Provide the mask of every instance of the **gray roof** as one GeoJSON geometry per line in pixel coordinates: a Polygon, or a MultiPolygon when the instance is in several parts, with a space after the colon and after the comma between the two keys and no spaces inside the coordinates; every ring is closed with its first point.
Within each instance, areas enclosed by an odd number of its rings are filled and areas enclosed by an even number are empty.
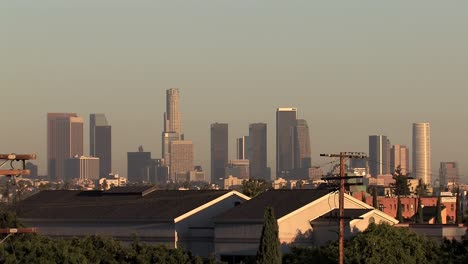
{"type": "Polygon", "coordinates": [[[144,190],[139,193],[134,189],[126,193],[121,189],[115,192],[89,191],[43,191],[26,199],[19,204],[19,217],[25,219],[52,219],[75,220],[140,220],[163,221],[172,221],[176,218],[197,208],[229,192],[225,191],[210,190],[204,191],[154,191],[143,194],[144,190]]]}
{"type": "Polygon", "coordinates": [[[250,200],[245,202],[215,218],[215,221],[222,222],[248,221],[259,222],[263,221],[265,207],[272,206],[274,209],[276,219],[279,219],[320,198],[330,193],[328,190],[313,190],[305,189],[303,190],[269,190],[250,200]]]}
{"type": "MultiPolygon", "coordinates": [[[[349,220],[350,221],[354,219],[358,219],[363,215],[369,212],[375,210],[373,209],[345,209],[344,212],[344,219],[348,221],[349,220]]],[[[325,214],[314,220],[315,221],[321,221],[325,219],[327,220],[334,219],[338,221],[339,219],[339,209],[335,209],[325,214]]]]}

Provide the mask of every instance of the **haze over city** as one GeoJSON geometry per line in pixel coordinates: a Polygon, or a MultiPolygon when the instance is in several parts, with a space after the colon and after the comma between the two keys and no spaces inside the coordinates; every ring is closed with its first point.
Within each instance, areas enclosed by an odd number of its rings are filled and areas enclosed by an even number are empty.
{"type": "MultiPolygon", "coordinates": [[[[166,90],[175,86],[181,90],[181,109],[184,135],[195,144],[195,162],[210,173],[210,123],[221,122],[229,124],[230,158],[234,158],[236,138],[247,135],[249,123],[263,122],[268,124],[268,167],[275,168],[275,112],[277,107],[298,107],[298,118],[307,120],[310,131],[313,164],[324,163],[318,153],[346,151],[368,151],[368,135],[384,134],[395,144],[412,145],[412,122],[431,122],[432,158],[432,171],[437,171],[440,161],[459,161],[461,175],[465,175],[468,164],[468,123],[466,101],[467,95],[468,21],[465,12],[468,3],[447,1],[393,1],[387,4],[364,0],[357,8],[352,2],[334,3],[256,1],[206,1],[199,3],[172,1],[166,3],[110,1],[77,1],[73,3],[46,1],[24,3],[11,1],[0,3],[0,33],[4,38],[0,45],[0,80],[4,129],[0,130],[2,152],[37,153],[40,172],[46,174],[46,113],[51,112],[75,112],[85,119],[85,142],[88,142],[88,117],[90,113],[105,113],[113,129],[113,166],[115,171],[126,175],[126,152],[136,151],[140,144],[156,158],[160,158],[166,90]]],[[[87,143],[84,152],[89,153],[87,143]]]]}

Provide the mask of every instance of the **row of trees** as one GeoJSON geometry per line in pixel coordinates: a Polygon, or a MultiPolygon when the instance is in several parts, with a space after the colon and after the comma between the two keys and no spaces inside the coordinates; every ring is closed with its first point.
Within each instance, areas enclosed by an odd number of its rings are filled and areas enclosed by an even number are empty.
{"type": "MultiPolygon", "coordinates": [[[[461,242],[445,240],[442,244],[437,242],[416,234],[404,228],[395,228],[385,224],[381,225],[371,224],[365,232],[359,234],[345,243],[345,263],[400,263],[410,264],[439,263],[468,263],[468,238],[461,242]]],[[[337,263],[338,255],[338,247],[337,243],[331,243],[322,247],[300,248],[293,248],[291,253],[284,256],[283,263],[288,264],[311,263],[332,264],[337,263]]]]}

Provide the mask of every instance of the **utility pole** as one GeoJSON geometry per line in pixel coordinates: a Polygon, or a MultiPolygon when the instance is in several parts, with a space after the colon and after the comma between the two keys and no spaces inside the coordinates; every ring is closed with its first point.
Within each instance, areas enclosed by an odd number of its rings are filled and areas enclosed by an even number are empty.
{"type": "MultiPolygon", "coordinates": [[[[368,157],[364,153],[352,152],[340,152],[340,154],[320,154],[320,156],[329,157],[340,158],[340,175],[338,179],[340,180],[339,197],[339,260],[338,264],[344,264],[344,204],[345,182],[345,163],[347,159],[353,158],[364,159],[368,157]]],[[[350,178],[357,178],[355,177],[347,177],[350,178]]],[[[335,177],[331,179],[336,179],[335,177]]]]}

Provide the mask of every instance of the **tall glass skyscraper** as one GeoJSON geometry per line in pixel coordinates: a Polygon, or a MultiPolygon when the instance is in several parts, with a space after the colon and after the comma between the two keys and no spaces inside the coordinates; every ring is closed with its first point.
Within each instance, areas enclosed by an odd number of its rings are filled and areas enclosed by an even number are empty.
{"type": "Polygon", "coordinates": [[[263,123],[254,123],[249,125],[249,131],[248,158],[250,162],[250,177],[256,179],[263,179],[267,181],[271,181],[271,177],[269,168],[267,166],[267,124],[263,123]]]}
{"type": "Polygon", "coordinates": [[[380,175],[390,174],[390,142],[386,136],[380,135],[373,135],[369,137],[369,163],[370,173],[372,177],[376,177],[380,175]]]}
{"type": "Polygon", "coordinates": [[[431,150],[430,127],[430,123],[414,123],[413,126],[413,176],[418,179],[422,179],[424,184],[432,185],[434,179],[432,179],[431,166],[431,150]]]}
{"type": "Polygon", "coordinates": [[[294,128],[296,124],[297,114],[297,108],[278,108],[276,114],[276,176],[277,178],[281,177],[286,179],[290,178],[293,172],[294,166],[294,128]]]}
{"type": "Polygon", "coordinates": [[[49,178],[56,181],[65,179],[65,166],[66,160],[76,156],[82,156],[84,151],[84,144],[83,140],[84,136],[83,131],[84,122],[82,118],[77,116],[75,113],[47,113],[47,141],[48,163],[48,170],[49,178]]]}
{"type": "Polygon", "coordinates": [[[296,125],[294,129],[294,141],[295,145],[294,147],[295,153],[294,157],[295,169],[306,169],[311,167],[311,152],[310,139],[309,128],[306,120],[300,119],[296,120],[296,125]]]}
{"type": "Polygon", "coordinates": [[[211,183],[219,183],[225,176],[225,169],[228,163],[228,124],[222,123],[215,123],[211,125],[211,183]]]}
{"type": "Polygon", "coordinates": [[[99,158],[99,176],[104,177],[112,172],[112,156],[111,149],[112,145],[111,136],[112,131],[110,126],[105,115],[103,114],[90,114],[90,156],[99,158]]]}
{"type": "Polygon", "coordinates": [[[409,171],[409,148],[404,145],[400,145],[396,144],[392,147],[391,152],[391,173],[393,174],[398,167],[400,167],[402,175],[407,175],[409,171]]]}

